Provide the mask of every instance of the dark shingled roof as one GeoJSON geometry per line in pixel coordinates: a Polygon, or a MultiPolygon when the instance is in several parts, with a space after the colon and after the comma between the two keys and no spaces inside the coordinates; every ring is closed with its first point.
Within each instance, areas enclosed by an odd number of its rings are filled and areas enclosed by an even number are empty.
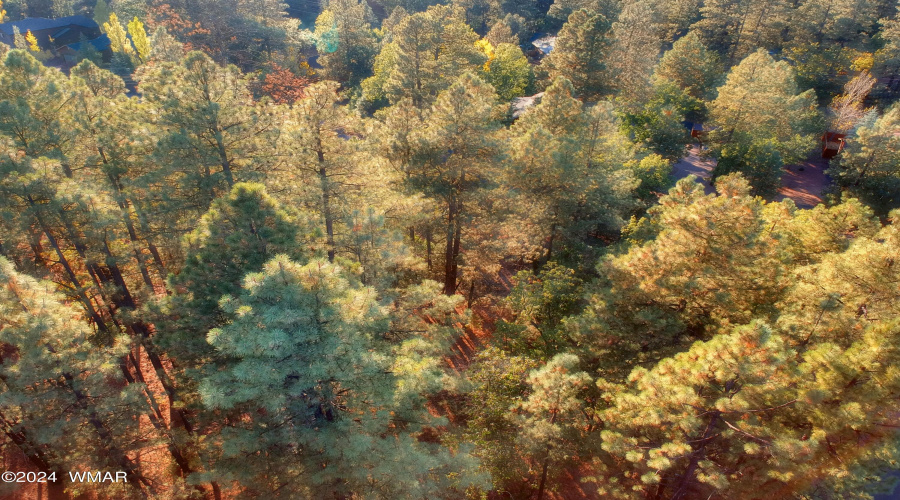
{"type": "MultiPolygon", "coordinates": [[[[87,41],[92,45],[99,51],[103,51],[109,48],[111,44],[110,40],[106,34],[104,34],[99,37],[95,39],[87,41]]],[[[77,42],[66,46],[75,51],[80,50],[81,46],[81,42],[77,42]]]]}
{"type": "Polygon", "coordinates": [[[20,32],[23,34],[30,30],[31,32],[49,29],[58,28],[74,25],[90,28],[98,28],[98,24],[92,19],[85,16],[69,16],[55,19],[39,18],[32,18],[0,24],[0,33],[7,35],[12,35],[14,26],[19,28],[20,32]]]}

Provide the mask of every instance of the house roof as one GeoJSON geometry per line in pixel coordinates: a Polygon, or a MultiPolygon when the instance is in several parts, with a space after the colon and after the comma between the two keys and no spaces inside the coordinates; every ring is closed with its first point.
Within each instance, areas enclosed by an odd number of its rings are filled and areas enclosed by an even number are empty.
{"type": "Polygon", "coordinates": [[[18,27],[21,33],[25,33],[30,30],[31,32],[49,29],[61,28],[73,25],[89,28],[98,28],[98,24],[92,19],[85,16],[70,16],[55,19],[39,18],[28,18],[18,21],[9,22],[0,24],[0,33],[7,35],[11,35],[14,33],[13,28],[18,27]]]}
{"type": "MultiPolygon", "coordinates": [[[[99,37],[88,41],[97,50],[102,52],[110,47],[111,42],[107,35],[104,34],[99,37]]],[[[76,52],[81,49],[81,42],[77,42],[65,46],[76,52]]]]}

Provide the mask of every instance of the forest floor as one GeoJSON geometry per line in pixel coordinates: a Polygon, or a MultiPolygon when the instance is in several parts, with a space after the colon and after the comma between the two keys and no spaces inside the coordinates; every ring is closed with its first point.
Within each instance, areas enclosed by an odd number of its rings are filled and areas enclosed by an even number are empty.
{"type": "Polygon", "coordinates": [[[787,198],[792,199],[799,208],[811,208],[823,202],[824,194],[831,185],[831,180],[824,171],[828,168],[828,160],[824,159],[817,153],[813,153],[807,160],[793,165],[786,166],[782,177],[782,186],[779,190],[779,194],[775,197],[775,201],[781,201],[787,198]]]}
{"type": "MultiPolygon", "coordinates": [[[[811,208],[823,202],[824,194],[831,185],[831,180],[824,171],[828,168],[828,161],[822,158],[817,152],[813,152],[807,160],[796,164],[786,166],[782,178],[782,185],[774,201],[781,201],[788,198],[792,199],[798,207],[806,209],[811,208]]],[[[703,157],[699,146],[691,146],[688,154],[673,166],[672,176],[676,181],[692,174],[698,177],[699,182],[703,185],[707,194],[716,192],[709,181],[715,164],[715,160],[703,157]]]]}
{"type": "Polygon", "coordinates": [[[673,166],[672,176],[676,182],[681,179],[693,174],[698,178],[697,180],[704,186],[706,194],[714,194],[715,190],[710,182],[712,171],[716,164],[714,159],[701,157],[701,151],[699,146],[691,145],[688,155],[683,158],[673,166]]]}

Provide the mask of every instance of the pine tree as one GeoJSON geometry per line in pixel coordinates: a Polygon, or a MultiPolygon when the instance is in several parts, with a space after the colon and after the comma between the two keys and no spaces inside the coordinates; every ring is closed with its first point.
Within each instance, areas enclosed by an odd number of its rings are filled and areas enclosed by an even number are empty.
{"type": "Polygon", "coordinates": [[[696,19],[700,9],[701,2],[697,0],[649,0],[649,4],[653,12],[652,21],[659,40],[670,42],[687,32],[690,26],[696,19]]]}
{"type": "Polygon", "coordinates": [[[891,223],[883,228],[874,220],[860,220],[847,210],[833,214],[838,221],[831,222],[836,243],[817,259],[807,265],[796,270],[796,282],[781,306],[782,313],[778,324],[794,345],[802,347],[832,343],[845,347],[864,338],[866,326],[892,322],[897,314],[896,290],[891,284],[898,275],[893,263],[897,257],[899,240],[896,212],[892,214],[891,223]],[[850,225],[858,225],[857,237],[852,242],[842,241],[836,237],[850,225]],[[859,222],[846,225],[845,220],[854,221],[859,222]]]}
{"type": "Polygon", "coordinates": [[[72,0],[53,0],[52,5],[52,12],[54,17],[63,17],[70,16],[74,15],[74,8],[72,0]]]}
{"type": "MultiPolygon", "coordinates": [[[[10,262],[0,256],[0,312],[4,319],[0,327],[0,341],[5,347],[4,361],[0,366],[0,383],[3,389],[0,401],[0,429],[25,455],[33,466],[42,472],[56,474],[56,483],[48,483],[50,495],[63,496],[67,471],[93,468],[121,470],[127,474],[128,483],[107,483],[90,486],[90,491],[102,491],[104,495],[126,498],[141,498],[151,484],[128,454],[137,437],[129,421],[137,417],[135,410],[140,407],[133,386],[122,389],[119,359],[128,351],[128,339],[118,339],[112,348],[99,348],[90,342],[92,332],[78,311],[65,303],[55,294],[53,285],[40,282],[16,272],[10,262]]],[[[72,484],[65,489],[72,494],[87,493],[86,485],[72,484]]]]}
{"type": "Polygon", "coordinates": [[[754,323],[693,345],[689,351],[664,360],[650,370],[639,368],[632,372],[626,385],[598,382],[608,407],[600,413],[605,426],[601,432],[602,450],[610,455],[597,458],[599,493],[612,498],[645,498],[658,495],[670,498],[688,498],[721,495],[725,497],[762,497],[810,493],[839,497],[855,492],[876,490],[878,478],[898,454],[888,398],[896,386],[897,376],[889,369],[897,350],[871,341],[877,336],[888,339],[889,346],[897,332],[897,323],[869,327],[861,341],[846,349],[825,343],[800,354],[764,324],[754,323]],[[871,449],[861,450],[853,438],[861,433],[874,440],[871,449]],[[861,384],[860,374],[869,373],[861,384]]]}
{"type": "Polygon", "coordinates": [[[593,14],[585,10],[578,10],[569,15],[568,20],[559,33],[554,50],[541,64],[547,66],[548,75],[552,81],[562,76],[570,81],[578,95],[591,99],[603,94],[610,88],[605,61],[609,51],[611,23],[601,14],[593,14]]]}
{"type": "Polygon", "coordinates": [[[850,0],[842,0],[831,2],[826,2],[819,0],[805,0],[797,6],[789,26],[794,44],[813,44],[828,45],[832,44],[865,46],[868,41],[866,35],[873,33],[879,16],[878,12],[879,2],[861,2],[850,0]]]}
{"type": "Polygon", "coordinates": [[[148,15],[148,3],[144,0],[110,0],[109,4],[110,10],[115,12],[120,15],[123,19],[131,19],[135,17],[144,18],[148,15]]]}
{"type": "Polygon", "coordinates": [[[109,8],[108,3],[104,0],[97,0],[93,8],[92,14],[93,18],[101,28],[101,29],[105,29],[103,25],[109,21],[111,12],[109,8]]]}
{"type": "Polygon", "coordinates": [[[481,67],[485,61],[485,55],[473,45],[479,36],[461,20],[463,14],[460,10],[445,6],[432,6],[427,11],[413,14],[401,20],[393,30],[393,44],[384,45],[382,51],[392,51],[396,54],[387,60],[376,61],[376,65],[392,63],[382,71],[383,76],[379,75],[377,66],[374,78],[383,78],[383,91],[393,103],[404,97],[410,97],[416,106],[423,109],[430,105],[438,94],[465,72],[481,67]]]}
{"type": "Polygon", "coordinates": [[[426,153],[419,158],[410,173],[409,182],[428,197],[439,201],[442,206],[442,217],[446,221],[442,230],[444,234],[444,292],[449,295],[456,293],[460,276],[459,267],[462,256],[462,242],[463,228],[470,224],[477,203],[475,195],[494,174],[490,168],[497,148],[493,137],[498,125],[492,114],[496,99],[494,89],[470,73],[466,73],[438,96],[421,136],[426,153]]]}
{"type": "Polygon", "coordinates": [[[276,159],[270,154],[276,133],[274,110],[254,103],[246,77],[234,66],[220,67],[204,54],[194,51],[185,56],[178,65],[145,65],[138,77],[144,101],[152,111],[147,117],[157,127],[158,143],[152,152],[157,162],[163,167],[154,172],[153,184],[166,186],[166,192],[159,193],[159,203],[184,220],[170,226],[180,228],[182,223],[190,226],[206,210],[217,196],[231,189],[237,182],[259,180],[276,159]]]}
{"type": "Polygon", "coordinates": [[[700,9],[702,18],[690,28],[699,32],[707,47],[718,52],[726,62],[733,64],[747,57],[760,48],[769,50],[780,48],[790,17],[790,3],[782,1],[742,0],[735,2],[728,0],[713,0],[704,3],[700,9]]]}
{"type": "Polygon", "coordinates": [[[501,19],[492,26],[489,32],[485,35],[485,39],[491,43],[494,47],[498,47],[501,44],[510,44],[518,46],[520,42],[518,36],[512,32],[510,25],[505,20],[501,19]]]}
{"type": "Polygon", "coordinates": [[[467,370],[467,377],[474,388],[468,393],[470,417],[466,427],[466,440],[476,446],[472,453],[480,460],[481,468],[489,472],[496,488],[517,493],[521,496],[530,495],[532,491],[516,492],[516,488],[523,489],[522,479],[530,474],[530,466],[521,459],[525,454],[522,440],[517,438],[521,429],[515,415],[510,413],[510,408],[518,406],[529,390],[528,373],[538,368],[538,362],[525,356],[516,356],[495,347],[489,347],[479,353],[467,370]]]}
{"type": "Polygon", "coordinates": [[[785,162],[776,142],[771,140],[748,142],[734,142],[717,148],[718,158],[712,175],[716,178],[733,173],[741,173],[751,185],[753,194],[767,198],[773,198],[781,186],[783,169],[785,162]]]}
{"type": "Polygon", "coordinates": [[[397,103],[376,113],[376,121],[368,138],[367,150],[377,154],[382,172],[393,172],[392,188],[394,203],[392,215],[397,221],[396,227],[404,228],[409,235],[405,242],[423,261],[429,278],[440,279],[435,271],[440,265],[436,243],[440,229],[440,207],[444,204],[435,198],[426,197],[414,180],[421,163],[429,157],[429,146],[422,136],[422,131],[428,121],[428,111],[421,111],[414,106],[411,99],[403,99],[397,103]]]}
{"type": "Polygon", "coordinates": [[[598,14],[603,16],[608,19],[613,19],[618,17],[621,7],[618,2],[607,0],[561,0],[559,1],[554,1],[548,10],[548,16],[554,18],[561,20],[566,20],[574,13],[580,10],[583,10],[593,14],[598,14]]]}
{"type": "Polygon", "coordinates": [[[584,314],[567,322],[574,343],[586,342],[591,356],[599,359],[603,375],[609,379],[621,377],[634,365],[683,349],[684,342],[716,332],[722,325],[746,323],[754,318],[773,318],[776,312],[774,304],[782,297],[789,282],[790,268],[769,232],[772,224],[764,215],[764,202],[749,195],[749,185],[737,175],[721,177],[716,185],[720,196],[704,195],[702,186],[684,178],[652,209],[645,223],[653,227],[654,236],[644,243],[630,247],[626,253],[605,258],[598,267],[601,277],[591,292],[592,296],[584,314]]]}
{"type": "Polygon", "coordinates": [[[528,270],[517,273],[512,280],[513,287],[505,302],[513,317],[510,321],[504,320],[498,321],[495,336],[503,349],[515,355],[546,361],[570,348],[567,333],[562,326],[564,318],[579,313],[583,288],[581,280],[576,277],[575,270],[550,262],[538,272],[528,270]]]}
{"type": "Polygon", "coordinates": [[[706,113],[705,104],[671,82],[657,79],[646,101],[642,103],[619,102],[618,114],[622,131],[636,143],[671,161],[678,161],[685,155],[685,148],[692,140],[683,122],[688,121],[701,121],[706,113]]]}
{"type": "MultiPolygon", "coordinates": [[[[814,147],[816,135],[821,129],[821,116],[817,109],[815,95],[812,89],[799,94],[793,71],[785,61],[777,62],[762,49],[750,55],[730,71],[725,84],[719,88],[718,97],[710,104],[710,121],[716,129],[710,133],[710,148],[720,159],[725,158],[742,171],[769,173],[751,174],[755,179],[770,179],[780,175],[781,164],[789,164],[802,160],[814,147]],[[771,157],[776,152],[781,159],[771,157]],[[750,165],[746,170],[740,165],[750,165]]],[[[771,189],[772,183],[755,185],[763,194],[771,189]]]]}
{"type": "Polygon", "coordinates": [[[574,98],[572,84],[561,78],[548,87],[540,104],[521,117],[512,128],[508,149],[512,167],[506,170],[505,186],[509,191],[510,209],[513,213],[510,232],[523,241],[523,246],[516,253],[536,262],[550,260],[557,255],[564,255],[580,247],[589,234],[618,230],[622,223],[622,217],[629,207],[634,180],[622,166],[632,158],[631,146],[620,134],[610,107],[600,104],[584,112],[581,102],[574,98]]]}
{"type": "Polygon", "coordinates": [[[79,63],[82,61],[86,60],[90,61],[96,65],[102,64],[103,60],[102,53],[96,49],[96,48],[82,32],[79,37],[79,48],[76,56],[79,63]]]}
{"type": "Polygon", "coordinates": [[[339,250],[344,247],[346,238],[350,237],[343,225],[353,208],[363,208],[354,202],[353,196],[357,191],[352,184],[364,178],[362,160],[356,155],[360,142],[352,137],[361,129],[360,121],[346,107],[339,104],[338,86],[337,82],[322,82],[306,88],[304,98],[296,102],[289,113],[280,146],[293,160],[293,170],[287,175],[279,177],[277,182],[284,188],[288,188],[295,192],[289,194],[310,211],[318,215],[329,260],[333,262],[339,250]]]}
{"type": "Polygon", "coordinates": [[[73,162],[81,166],[81,180],[86,183],[98,182],[119,207],[143,280],[150,292],[168,274],[163,255],[175,251],[170,243],[168,251],[162,248],[170,237],[175,238],[179,236],[165,229],[151,227],[151,218],[158,222],[145,200],[149,191],[142,181],[148,173],[157,169],[146,160],[153,145],[134,137],[144,133],[147,129],[136,132],[131,124],[145,112],[138,101],[127,98],[124,82],[117,76],[88,61],[84,61],[70,71],[73,95],[72,129],[79,136],[69,154],[73,162]],[[158,279],[152,278],[151,267],[155,268],[158,279]],[[150,257],[143,256],[145,247],[150,252],[150,257]]]}
{"type": "Polygon", "coordinates": [[[610,79],[617,90],[618,97],[628,102],[637,103],[644,102],[650,92],[650,76],[657,63],[660,49],[660,42],[650,22],[653,14],[649,4],[643,0],[626,4],[616,21],[612,25],[612,35],[613,41],[608,54],[610,79]]]}
{"type": "Polygon", "coordinates": [[[855,135],[849,140],[845,149],[840,156],[839,163],[828,170],[847,195],[857,197],[874,208],[879,215],[886,215],[890,210],[900,207],[900,159],[896,156],[900,150],[900,139],[895,133],[900,121],[900,108],[893,106],[872,124],[865,124],[857,129],[855,135]]]}
{"type": "Polygon", "coordinates": [[[67,83],[65,77],[56,69],[48,68],[42,64],[29,52],[22,50],[12,50],[7,55],[0,67],[0,132],[10,138],[15,146],[23,151],[27,156],[35,158],[43,156],[56,159],[62,159],[73,138],[63,120],[70,105],[64,96],[67,91],[67,83]]]}
{"type": "Polygon", "coordinates": [[[706,48],[695,31],[692,31],[675,42],[670,50],[665,52],[654,72],[655,79],[673,82],[680,88],[686,91],[692,96],[699,99],[712,99],[715,95],[716,89],[721,79],[722,69],[717,55],[706,48]]]}
{"type": "Polygon", "coordinates": [[[175,63],[179,62],[185,56],[184,46],[175,39],[172,35],[168,33],[164,27],[161,26],[156,28],[150,40],[150,58],[156,61],[175,63]]]}
{"type": "Polygon", "coordinates": [[[592,425],[584,420],[588,413],[584,412],[585,405],[582,394],[590,388],[592,380],[587,373],[578,371],[579,358],[571,354],[559,354],[541,368],[531,372],[528,377],[528,383],[531,387],[531,393],[519,406],[522,416],[522,431],[519,437],[523,445],[538,462],[540,469],[536,499],[541,500],[546,489],[551,467],[559,467],[575,454],[578,444],[582,440],[579,431],[592,425]]]}
{"type": "MultiPolygon", "coordinates": [[[[464,487],[475,478],[460,477],[456,486],[440,477],[457,470],[464,457],[451,458],[447,452],[415,441],[420,425],[410,422],[392,426],[393,377],[388,370],[390,359],[379,334],[386,327],[384,310],[376,303],[374,290],[361,287],[339,267],[319,259],[301,266],[282,256],[267,263],[262,272],[248,275],[242,295],[223,301],[223,309],[235,318],[233,322],[209,332],[208,341],[229,360],[224,369],[209,376],[202,384],[203,401],[209,408],[237,414],[252,412],[254,419],[234,419],[220,430],[223,444],[214,474],[225,479],[237,479],[251,491],[269,496],[288,497],[326,491],[344,495],[367,493],[381,498],[402,495],[428,496],[443,488],[464,487]],[[399,445],[406,452],[397,454],[399,445]]],[[[419,411],[419,421],[428,422],[425,412],[419,411]]]]}
{"type": "Polygon", "coordinates": [[[374,16],[367,3],[354,0],[330,0],[316,21],[316,34],[319,39],[317,46],[320,56],[319,60],[324,68],[324,77],[345,83],[349,87],[354,87],[370,75],[373,59],[377,50],[375,35],[371,26],[374,16]],[[330,41],[326,43],[326,33],[330,41]]]}
{"type": "Polygon", "coordinates": [[[227,322],[230,318],[219,309],[219,301],[224,295],[237,295],[245,274],[259,271],[265,262],[278,254],[288,254],[298,259],[304,258],[308,253],[302,245],[300,223],[267,194],[265,188],[260,184],[237,183],[227,196],[216,199],[195,229],[183,240],[185,261],[179,273],[171,277],[169,286],[175,293],[165,302],[163,311],[170,319],[160,321],[157,343],[185,369],[202,369],[204,364],[215,360],[215,353],[205,341],[206,332],[227,322]]]}

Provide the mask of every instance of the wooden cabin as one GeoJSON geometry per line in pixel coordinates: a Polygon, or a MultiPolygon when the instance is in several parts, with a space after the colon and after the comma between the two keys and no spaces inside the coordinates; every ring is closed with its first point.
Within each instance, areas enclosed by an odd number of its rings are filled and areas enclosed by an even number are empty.
{"type": "Polygon", "coordinates": [[[94,40],[102,35],[98,24],[92,19],[85,16],[70,16],[56,19],[38,18],[29,18],[0,24],[0,42],[14,47],[14,28],[18,28],[19,32],[24,36],[29,31],[34,35],[41,49],[51,51],[80,41],[83,34],[88,40],[94,40]]]}
{"type": "Polygon", "coordinates": [[[831,159],[840,153],[843,149],[845,145],[845,140],[846,134],[831,132],[825,132],[822,137],[822,158],[831,159]]]}

